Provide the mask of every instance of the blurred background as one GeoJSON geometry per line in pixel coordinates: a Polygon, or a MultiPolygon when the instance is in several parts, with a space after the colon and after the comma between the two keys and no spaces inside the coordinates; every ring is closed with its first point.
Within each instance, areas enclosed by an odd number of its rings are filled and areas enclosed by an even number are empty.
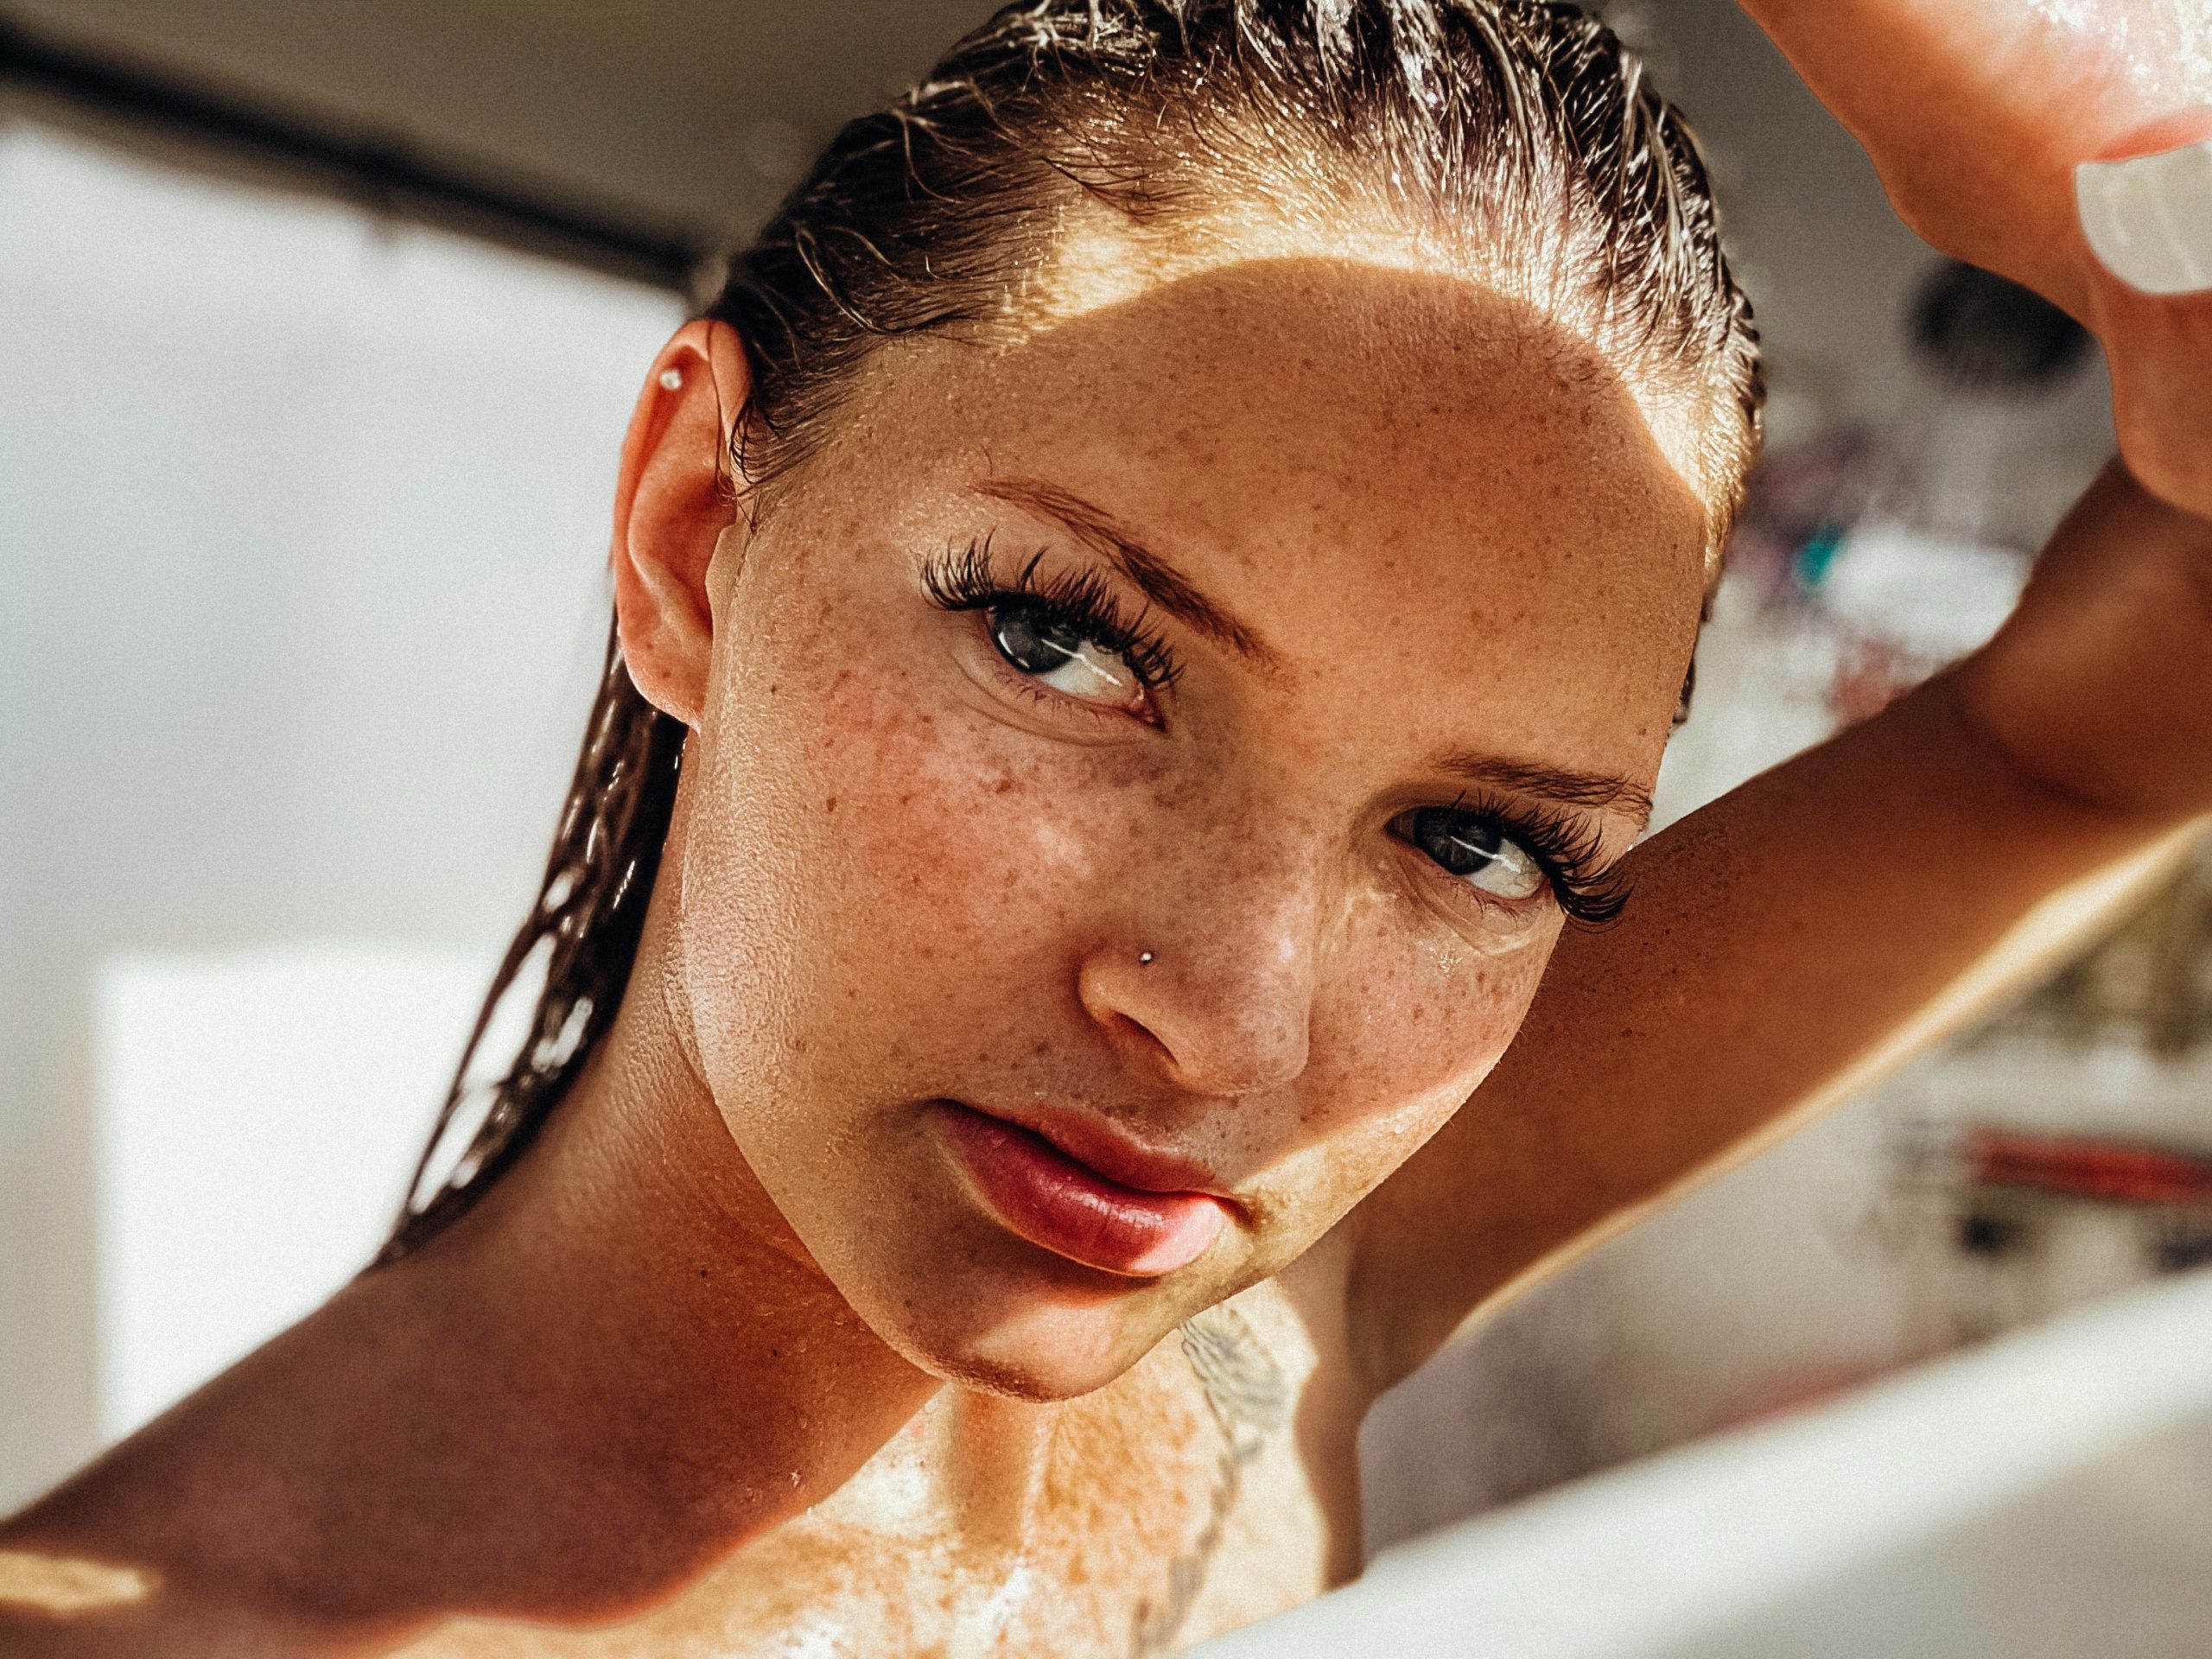
{"type": "MultiPolygon", "coordinates": [[[[0,0],[0,1511],[16,1505],[330,1293],[381,1236],[506,934],[529,903],[588,701],[606,628],[605,522],[621,423],[650,354],[837,123],[893,92],[988,7],[959,0],[0,0]]],[[[2199,866],[2024,1004],[1592,1255],[1491,1319],[1383,1404],[1367,1430],[1370,1544],[1378,1548],[1649,1453],[1846,1392],[1885,1374],[2212,1255],[2212,878],[2199,866]]],[[[2024,297],[1936,260],[1891,214],[1864,157],[1725,0],[1647,0],[1604,10],[1648,54],[1709,146],[1736,259],[1772,350],[1771,450],[1700,656],[1698,701],[1662,779],[1662,816],[1675,816],[1893,696],[1994,627],[2042,537],[2111,450],[2103,380],[2087,341],[2024,297]]]]}

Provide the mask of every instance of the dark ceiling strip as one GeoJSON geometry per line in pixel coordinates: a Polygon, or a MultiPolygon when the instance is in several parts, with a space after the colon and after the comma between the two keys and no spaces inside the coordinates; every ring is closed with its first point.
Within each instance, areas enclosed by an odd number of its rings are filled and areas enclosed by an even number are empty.
{"type": "Polygon", "coordinates": [[[93,110],[224,146],[245,156],[318,175],[330,190],[377,211],[408,215],[613,274],[688,293],[710,251],[690,238],[560,202],[550,196],[467,175],[424,158],[402,139],[385,134],[342,134],[173,83],[153,73],[37,38],[0,13],[0,85],[13,82],[60,96],[93,110]]]}

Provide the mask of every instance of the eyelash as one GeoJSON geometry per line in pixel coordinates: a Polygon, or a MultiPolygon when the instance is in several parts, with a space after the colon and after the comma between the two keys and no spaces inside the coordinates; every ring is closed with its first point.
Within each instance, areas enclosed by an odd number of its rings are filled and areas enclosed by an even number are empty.
{"type": "Polygon", "coordinates": [[[1046,551],[1033,553],[1008,580],[995,574],[991,561],[992,537],[985,536],[962,548],[950,548],[925,563],[921,576],[925,590],[932,603],[950,612],[983,612],[1025,609],[1047,617],[1122,658],[1148,692],[1172,687],[1181,672],[1180,662],[1142,610],[1134,613],[1097,573],[1082,569],[1045,576],[1039,573],[1046,551]]]}
{"type": "Polygon", "coordinates": [[[1573,925],[1594,930],[1618,921],[1631,895],[1632,881],[1618,866],[1599,869],[1602,850],[1600,835],[1581,820],[1539,809],[1522,809],[1487,797],[1462,795],[1447,809],[1482,823],[1520,843],[1543,872],[1557,905],[1573,925]]]}
{"type": "MultiPolygon", "coordinates": [[[[1124,658],[1148,691],[1173,686],[1181,671],[1179,660],[1141,611],[1135,615],[1096,573],[1080,569],[1048,576],[1039,575],[1045,550],[1032,555],[1009,579],[999,577],[991,565],[992,537],[986,536],[931,557],[923,567],[922,583],[930,601],[948,612],[986,612],[1026,607],[1046,614],[1124,658]]],[[[1573,925],[1599,929],[1618,919],[1630,895],[1631,882],[1618,867],[1600,871],[1600,836],[1584,822],[1559,813],[1515,807],[1489,798],[1462,795],[1448,809],[1494,827],[1522,846],[1542,870],[1557,904],[1573,925]]]]}

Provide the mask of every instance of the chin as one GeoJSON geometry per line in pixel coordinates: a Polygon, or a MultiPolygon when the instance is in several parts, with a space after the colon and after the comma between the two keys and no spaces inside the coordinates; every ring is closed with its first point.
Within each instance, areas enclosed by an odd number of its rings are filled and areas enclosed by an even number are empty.
{"type": "Polygon", "coordinates": [[[1158,1342],[1162,1332],[1135,1340],[1098,1342],[1086,1349],[1062,1339],[996,1339],[982,1347],[969,1347],[926,1357],[924,1368],[961,1387],[1027,1402],[1042,1404],[1074,1399],[1108,1386],[1134,1367],[1158,1342]]]}
{"type": "Polygon", "coordinates": [[[959,1287],[940,1281],[918,1295],[893,1295],[898,1312],[880,1318],[879,1309],[855,1299],[855,1306],[876,1332],[918,1369],[965,1388],[1038,1404],[1071,1399],[1107,1386],[1139,1363],[1161,1339],[1209,1300],[1172,1281],[1112,1281],[1070,1263],[1064,1273],[1048,1262],[1039,1273],[1020,1275],[1028,1282],[1008,1285],[999,1274],[963,1273],[959,1287]]]}
{"type": "Polygon", "coordinates": [[[1046,1405],[1077,1399],[1109,1385],[1131,1367],[1128,1363],[1098,1370],[1070,1367],[1056,1360],[1024,1357],[1002,1361],[970,1354],[930,1369],[946,1382],[969,1390],[1029,1404],[1046,1405]]]}
{"type": "Polygon", "coordinates": [[[934,1144],[893,1141],[880,1164],[833,1181],[810,1171],[794,1182],[785,1218],[835,1289],[879,1338],[917,1369],[963,1387],[1039,1403],[1072,1398],[1104,1388],[1137,1363],[1177,1326],[1233,1287],[1224,1283],[1243,1261],[1244,1241],[1232,1236],[1189,1266],[1155,1277],[1120,1274],[1083,1263],[1015,1235],[965,1192],[934,1144]],[[850,1202],[856,1191],[890,1197],[866,1207],[850,1202]]]}

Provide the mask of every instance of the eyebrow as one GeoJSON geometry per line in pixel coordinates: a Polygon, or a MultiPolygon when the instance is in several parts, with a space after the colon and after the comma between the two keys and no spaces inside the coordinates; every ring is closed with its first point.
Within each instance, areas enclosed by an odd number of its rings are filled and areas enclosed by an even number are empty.
{"type": "Polygon", "coordinates": [[[1649,821],[1654,805],[1649,791],[1625,779],[1540,762],[1521,761],[1462,751],[1446,756],[1438,763],[1440,769],[1479,782],[1566,805],[1618,810],[1630,816],[1640,828],[1649,821]]]}
{"type": "Polygon", "coordinates": [[[976,486],[979,493],[1058,522],[1076,538],[1105,558],[1152,602],[1198,632],[1262,667],[1280,668],[1281,659],[1255,632],[1202,592],[1171,563],[1144,545],[1135,534],[1100,507],[1060,487],[1039,480],[986,480],[976,486]]]}
{"type": "MultiPolygon", "coordinates": [[[[1104,510],[1058,486],[1033,479],[996,479],[980,481],[978,493],[1054,520],[1110,563],[1148,599],[1197,631],[1265,667],[1281,667],[1281,658],[1254,631],[1205,594],[1169,562],[1155,553],[1104,510]]],[[[1622,778],[1552,765],[1459,751],[1442,759],[1439,768],[1478,782],[1566,805],[1618,810],[1632,817],[1639,829],[1649,820],[1653,804],[1649,791],[1622,778]]]]}

